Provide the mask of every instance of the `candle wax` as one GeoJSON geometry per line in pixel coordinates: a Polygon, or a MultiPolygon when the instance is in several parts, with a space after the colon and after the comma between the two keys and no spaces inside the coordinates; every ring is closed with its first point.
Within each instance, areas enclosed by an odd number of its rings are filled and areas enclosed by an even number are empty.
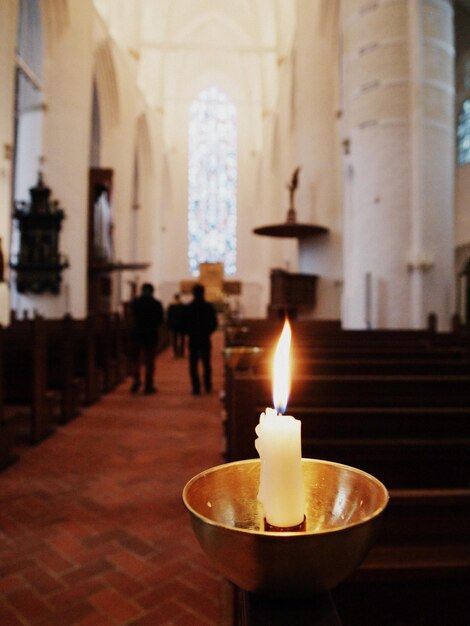
{"type": "Polygon", "coordinates": [[[304,520],[305,500],[301,463],[301,422],[293,417],[279,414],[273,409],[267,408],[265,413],[261,414],[259,423],[255,430],[258,437],[255,442],[255,446],[260,456],[260,483],[258,499],[263,505],[266,520],[270,525],[283,528],[296,526],[304,520]]]}

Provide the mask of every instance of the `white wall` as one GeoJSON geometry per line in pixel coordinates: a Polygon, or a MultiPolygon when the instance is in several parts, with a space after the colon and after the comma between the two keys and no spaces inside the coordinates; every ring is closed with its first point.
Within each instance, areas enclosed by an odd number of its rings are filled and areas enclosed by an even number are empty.
{"type": "MultiPolygon", "coordinates": [[[[0,205],[4,208],[0,213],[0,235],[5,267],[5,278],[9,279],[8,265],[10,244],[10,237],[12,186],[12,164],[14,133],[14,58],[16,38],[16,26],[18,3],[14,1],[0,3],[0,82],[2,93],[0,100],[0,205]]],[[[8,285],[2,284],[1,289],[0,304],[0,324],[6,325],[9,321],[10,297],[8,285]]]]}
{"type": "MultiPolygon", "coordinates": [[[[69,12],[68,21],[63,32],[58,33],[55,39],[48,42],[45,69],[45,93],[47,109],[44,122],[43,148],[45,157],[44,172],[46,182],[66,213],[59,239],[59,250],[68,256],[70,267],[63,272],[63,285],[59,296],[42,295],[28,298],[30,305],[40,312],[53,317],[63,315],[67,309],[77,317],[84,317],[86,313],[86,287],[88,176],[92,95],[92,40],[93,8],[91,0],[85,0],[79,4],[72,2],[68,4],[69,12]]],[[[54,20],[54,15],[48,15],[48,19],[54,20]]]]}
{"type": "Polygon", "coordinates": [[[298,4],[298,15],[295,42],[295,104],[293,129],[296,158],[301,166],[300,183],[296,204],[298,221],[317,224],[328,228],[329,234],[299,241],[299,272],[318,275],[317,304],[311,315],[317,318],[340,318],[340,306],[342,271],[342,200],[340,190],[340,151],[338,87],[339,35],[334,2],[328,5],[308,0],[300,0],[298,4]]]}

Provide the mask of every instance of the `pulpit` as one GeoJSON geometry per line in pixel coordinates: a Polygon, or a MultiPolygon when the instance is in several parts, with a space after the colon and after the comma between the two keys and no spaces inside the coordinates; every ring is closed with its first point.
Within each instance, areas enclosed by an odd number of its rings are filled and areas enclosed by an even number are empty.
{"type": "Polygon", "coordinates": [[[281,269],[273,269],[270,276],[271,286],[270,302],[268,308],[268,318],[274,318],[283,317],[287,314],[291,319],[295,319],[299,312],[309,312],[314,309],[316,302],[316,288],[318,276],[309,274],[291,273],[281,269]]]}
{"type": "Polygon", "coordinates": [[[18,293],[28,293],[41,294],[47,292],[58,294],[60,290],[61,272],[68,266],[68,262],[59,251],[59,234],[65,213],[59,206],[58,201],[50,201],[51,189],[45,185],[40,172],[36,186],[30,189],[31,202],[16,202],[13,215],[19,227],[20,239],[20,244],[16,259],[11,260],[10,266],[16,273],[16,284],[18,293]]]}

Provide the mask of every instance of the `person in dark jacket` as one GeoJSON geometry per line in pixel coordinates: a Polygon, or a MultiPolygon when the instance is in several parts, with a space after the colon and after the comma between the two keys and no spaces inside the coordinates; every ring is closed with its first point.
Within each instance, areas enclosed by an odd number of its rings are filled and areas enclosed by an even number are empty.
{"type": "Polygon", "coordinates": [[[168,327],[172,335],[172,339],[173,351],[175,358],[184,357],[185,340],[184,329],[184,320],[185,306],[181,301],[179,293],[176,293],[173,300],[168,307],[167,314],[167,319],[168,327]]]}
{"type": "Polygon", "coordinates": [[[185,333],[189,338],[189,369],[193,395],[200,395],[201,391],[200,379],[198,369],[199,360],[202,362],[204,387],[206,392],[210,393],[212,389],[211,350],[211,334],[217,329],[217,316],[216,311],[213,305],[205,300],[205,288],[200,284],[196,284],[193,288],[193,301],[186,305],[185,314],[185,333]]]}
{"type": "Polygon", "coordinates": [[[143,283],[141,290],[141,294],[131,302],[132,321],[131,337],[131,349],[132,371],[134,381],[131,388],[131,393],[137,393],[141,387],[140,373],[142,363],[145,369],[144,394],[151,394],[157,391],[154,382],[155,361],[156,357],[159,337],[159,329],[164,320],[164,311],[161,302],[154,297],[154,286],[150,283],[143,283]]]}

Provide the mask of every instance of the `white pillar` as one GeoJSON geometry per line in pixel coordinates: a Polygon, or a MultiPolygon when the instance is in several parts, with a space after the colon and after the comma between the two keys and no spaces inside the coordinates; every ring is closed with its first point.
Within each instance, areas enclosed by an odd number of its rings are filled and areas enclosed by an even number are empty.
{"type": "Polygon", "coordinates": [[[86,313],[88,214],[88,176],[90,153],[93,51],[93,5],[91,0],[83,0],[79,3],[69,3],[67,20],[56,33],[54,27],[55,11],[47,11],[43,14],[45,30],[50,38],[46,47],[45,95],[47,108],[44,121],[43,151],[46,159],[44,167],[45,180],[67,215],[60,233],[59,250],[68,257],[70,266],[62,277],[62,297],[58,298],[45,294],[28,300],[42,313],[51,317],[63,315],[65,303],[64,284],[69,286],[67,297],[69,312],[76,317],[84,317],[86,313]]]}
{"type": "MultiPolygon", "coordinates": [[[[4,261],[5,280],[9,280],[9,270],[10,230],[12,207],[12,174],[14,131],[15,70],[15,51],[17,27],[18,1],[5,3],[0,1],[0,84],[2,88],[2,96],[0,100],[0,205],[2,209],[0,213],[0,235],[4,261]]],[[[9,284],[3,283],[0,286],[0,324],[5,325],[9,324],[10,302],[9,284]]]]}
{"type": "Polygon", "coordinates": [[[454,177],[453,48],[452,10],[448,0],[378,0],[373,3],[362,0],[342,0],[342,70],[344,138],[350,142],[349,153],[345,158],[345,190],[344,243],[345,249],[343,323],[345,327],[364,328],[366,275],[370,274],[372,300],[369,304],[372,327],[387,328],[420,328],[426,326],[427,314],[437,313],[440,328],[448,328],[453,306],[453,181],[454,177]]]}
{"type": "Polygon", "coordinates": [[[292,130],[294,159],[293,165],[301,165],[299,189],[296,198],[297,217],[299,222],[314,223],[327,227],[329,235],[299,240],[299,272],[319,275],[317,298],[317,303],[312,315],[319,318],[339,318],[339,297],[338,280],[341,275],[341,239],[340,156],[337,149],[339,143],[338,130],[338,43],[337,3],[318,0],[297,0],[297,20],[295,40],[295,50],[293,116],[292,130]]]}

